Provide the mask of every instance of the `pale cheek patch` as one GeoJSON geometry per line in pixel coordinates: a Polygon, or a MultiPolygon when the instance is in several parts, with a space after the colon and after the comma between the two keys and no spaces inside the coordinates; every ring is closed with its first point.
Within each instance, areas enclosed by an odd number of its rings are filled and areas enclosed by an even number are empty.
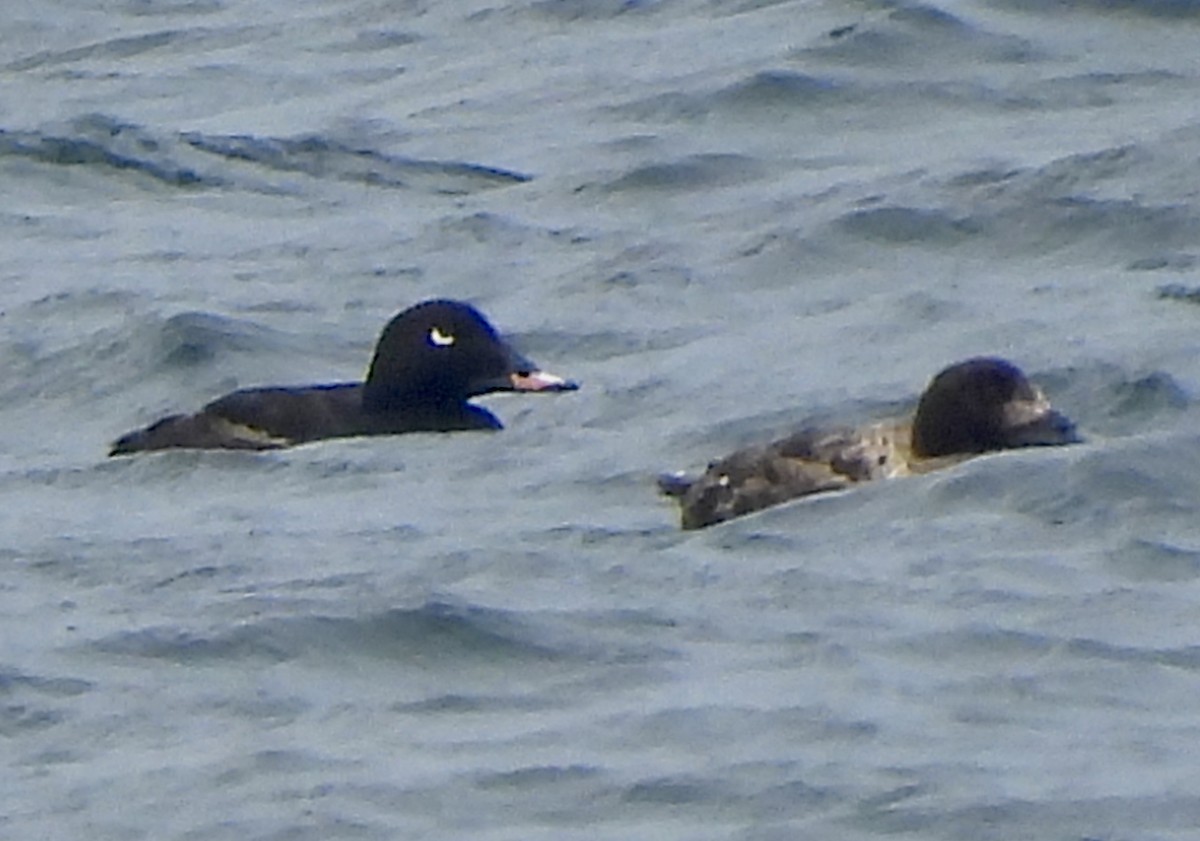
{"type": "Polygon", "coordinates": [[[1004,418],[1006,425],[1013,427],[1026,425],[1036,422],[1046,415],[1051,409],[1049,401],[1039,392],[1035,400],[1012,401],[1004,407],[1004,418]]]}
{"type": "Polygon", "coordinates": [[[428,340],[430,344],[436,347],[447,347],[455,344],[455,336],[451,333],[443,333],[439,328],[435,326],[431,330],[428,336],[428,340]]]}

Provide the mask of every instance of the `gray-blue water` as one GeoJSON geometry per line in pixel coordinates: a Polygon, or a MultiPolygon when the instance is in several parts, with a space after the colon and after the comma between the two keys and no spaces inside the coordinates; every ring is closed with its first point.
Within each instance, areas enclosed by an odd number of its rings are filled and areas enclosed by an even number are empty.
{"type": "Polygon", "coordinates": [[[1200,372],[1200,4],[1186,0],[771,2],[767,0],[294,0],[8,0],[0,33],[0,829],[3,839],[621,839],[880,839],[1140,841],[1197,838],[1200,722],[1200,372]],[[346,440],[263,454],[180,452],[108,461],[105,445],[122,432],[242,386],[334,381],[361,376],[378,330],[396,310],[433,295],[469,298],[544,367],[585,383],[574,395],[487,398],[505,432],[346,440]],[[790,505],[706,531],[682,534],[652,480],[819,416],[855,421],[904,408],[943,364],[974,354],[1004,354],[1028,371],[1089,436],[1084,446],[988,456],[943,472],[790,505]]]}

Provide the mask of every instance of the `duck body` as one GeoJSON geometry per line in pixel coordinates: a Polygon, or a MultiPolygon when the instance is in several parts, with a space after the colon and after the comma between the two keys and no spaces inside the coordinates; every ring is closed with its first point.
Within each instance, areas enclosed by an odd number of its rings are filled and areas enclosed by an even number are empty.
{"type": "Polygon", "coordinates": [[[702,528],[807,495],[852,487],[856,484],[931,471],[984,452],[1022,447],[1068,444],[1079,440],[1074,424],[1051,406],[1039,389],[1032,385],[1018,368],[1005,360],[981,356],[954,364],[935,376],[923,394],[913,417],[829,430],[804,430],[768,444],[746,448],[710,463],[704,473],[694,479],[677,473],[659,477],[660,491],[679,500],[682,528],[702,528]]]}
{"type": "Polygon", "coordinates": [[[471,397],[499,391],[557,392],[576,389],[576,384],[542,371],[507,344],[481,314],[467,303],[436,299],[419,304],[397,315],[382,332],[365,381],[291,387],[264,387],[239,390],[212,401],[195,414],[170,416],[122,436],[112,445],[110,456],[175,448],[224,449],[273,449],[330,438],[437,431],[498,430],[503,426],[493,413],[468,401],[471,397]]]}

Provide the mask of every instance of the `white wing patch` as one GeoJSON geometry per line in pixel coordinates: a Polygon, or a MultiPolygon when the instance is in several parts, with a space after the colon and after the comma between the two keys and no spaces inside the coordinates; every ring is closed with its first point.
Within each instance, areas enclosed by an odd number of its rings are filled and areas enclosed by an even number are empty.
{"type": "Polygon", "coordinates": [[[447,347],[453,345],[455,341],[455,337],[452,333],[446,334],[441,332],[437,326],[433,326],[427,338],[431,344],[437,347],[447,347]]]}
{"type": "Polygon", "coordinates": [[[245,424],[237,423],[224,418],[216,417],[212,423],[212,428],[215,433],[222,438],[221,446],[234,449],[279,449],[291,446],[294,442],[287,437],[273,435],[265,430],[245,424]]]}

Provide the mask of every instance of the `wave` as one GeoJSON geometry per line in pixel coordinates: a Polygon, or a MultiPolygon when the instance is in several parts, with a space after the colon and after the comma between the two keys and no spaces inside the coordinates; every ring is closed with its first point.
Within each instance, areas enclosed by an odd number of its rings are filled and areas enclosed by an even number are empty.
{"type": "Polygon", "coordinates": [[[1013,253],[1045,254],[1085,245],[1093,256],[1097,250],[1114,253],[1133,267],[1148,269],[1178,265],[1182,251],[1200,239],[1200,218],[1189,203],[1162,196],[1158,202],[1126,194],[1125,186],[1132,178],[1170,178],[1174,172],[1173,160],[1153,147],[1123,146],[1066,156],[1036,167],[1021,168],[990,165],[935,179],[918,172],[915,183],[892,186],[885,197],[876,189],[855,207],[837,216],[821,235],[854,242],[873,242],[943,248],[967,245],[1013,253]]]}
{"type": "Polygon", "coordinates": [[[1176,84],[1182,93],[1189,80],[1171,73],[1091,73],[1040,79],[1034,82],[986,83],[970,79],[898,78],[841,72],[816,73],[806,59],[804,71],[773,67],[710,90],[671,91],[600,108],[604,117],[657,126],[667,123],[695,124],[713,120],[739,125],[760,124],[776,131],[781,122],[798,124],[797,132],[814,122],[823,133],[835,113],[844,129],[867,131],[906,126],[949,114],[1007,115],[1015,111],[1035,113],[1110,106],[1134,89],[1176,84]]]}
{"type": "Polygon", "coordinates": [[[46,165],[86,167],[99,172],[128,172],[174,188],[206,189],[229,187],[265,192],[286,192],[294,188],[285,182],[262,180],[283,173],[391,189],[409,189],[427,193],[457,196],[530,181],[531,176],[486,165],[456,161],[423,160],[392,155],[365,145],[312,135],[290,138],[213,135],[191,132],[173,134],[154,131],[101,114],[91,114],[56,129],[18,130],[0,129],[0,157],[24,158],[46,165]]]}
{"type": "Polygon", "coordinates": [[[1200,2],[1196,0],[1075,0],[1071,2],[1047,3],[1042,0],[989,0],[989,6],[1027,13],[1044,14],[1059,17],[1068,17],[1074,14],[1123,15],[1171,20],[1195,18],[1200,19],[1200,2]]]}
{"type": "Polygon", "coordinates": [[[675,161],[637,166],[609,183],[606,188],[613,192],[646,191],[668,192],[707,189],[738,184],[766,177],[771,171],[769,167],[747,156],[730,154],[702,154],[688,156],[675,161]]]}
{"type": "Polygon", "coordinates": [[[1109,436],[1128,435],[1166,425],[1175,417],[1191,409],[1196,402],[1182,383],[1168,372],[1160,370],[1131,370],[1115,365],[1096,362],[1086,365],[1037,373],[1037,380],[1072,417],[1079,417],[1094,434],[1109,436]]]}
{"type": "Polygon", "coordinates": [[[255,323],[205,312],[187,311],[167,317],[158,329],[156,340],[152,346],[153,357],[164,367],[185,367],[212,360],[226,351],[241,352],[258,352],[276,346],[283,336],[255,323]]]}
{"type": "Polygon", "coordinates": [[[412,609],[392,609],[357,617],[336,616],[270,617],[231,628],[223,627],[210,633],[160,626],[118,633],[90,643],[88,647],[104,654],[164,660],[184,664],[237,661],[276,663],[311,658],[323,659],[366,658],[433,667],[456,667],[468,664],[528,663],[575,659],[580,652],[546,641],[535,625],[510,612],[434,601],[412,609]]]}
{"type": "MultiPolygon", "coordinates": [[[[223,357],[246,356],[254,366],[269,375],[276,359],[282,364],[312,350],[312,336],[306,339],[273,330],[255,322],[198,311],[187,311],[167,317],[145,317],[133,324],[121,323],[69,337],[68,345],[53,347],[22,339],[0,349],[7,364],[20,374],[0,394],[13,401],[33,398],[76,397],[85,404],[108,394],[125,392],[153,375],[207,366],[223,357]]],[[[227,376],[214,369],[214,376],[227,376]]]]}
{"type": "Polygon", "coordinates": [[[1025,632],[992,627],[972,626],[949,631],[941,631],[911,638],[899,645],[905,652],[934,660],[951,668],[956,659],[977,664],[982,660],[999,658],[1028,663],[1050,655],[1086,660],[1155,665],[1167,665],[1190,670],[1200,670],[1200,646],[1188,645],[1173,647],[1118,645],[1097,639],[1025,632]]]}
{"type": "Polygon", "coordinates": [[[922,505],[942,516],[967,516],[980,512],[1012,512],[1056,531],[1046,539],[1074,540],[1079,547],[1092,540],[1102,523],[1133,521],[1152,523],[1166,546],[1173,546],[1171,535],[1185,535],[1200,510],[1196,436],[1187,431],[1189,412],[1179,421],[1184,430],[1152,431],[1111,439],[1083,421],[1084,444],[1047,451],[1014,452],[984,457],[918,483],[922,505]]]}
{"type": "Polygon", "coordinates": [[[776,119],[791,116],[812,114],[815,110],[860,103],[870,93],[867,86],[826,76],[808,74],[784,69],[768,69],[714,89],[688,92],[673,91],[640,98],[600,109],[615,118],[657,124],[665,122],[697,122],[715,115],[724,115],[741,120],[752,114],[766,114],[776,119]]]}
{"type": "MultiPolygon", "coordinates": [[[[41,68],[92,60],[125,60],[150,52],[169,49],[178,50],[183,44],[192,44],[212,37],[212,33],[201,30],[164,30],[140,35],[119,37],[67,49],[42,51],[7,63],[3,69],[12,72],[23,72],[41,68]]],[[[221,34],[221,43],[228,44],[228,33],[221,34]]]]}
{"type": "Polygon", "coordinates": [[[530,180],[531,176],[474,163],[421,160],[394,156],[316,136],[293,138],[262,138],[250,136],[212,136],[186,132],[181,137],[190,147],[231,160],[247,162],[269,170],[301,173],[317,178],[330,178],[381,187],[416,189],[432,193],[463,195],[490,188],[522,183],[530,180]]]}
{"type": "Polygon", "coordinates": [[[941,247],[950,246],[967,240],[981,233],[982,229],[978,222],[968,217],[956,218],[944,210],[933,208],[889,206],[877,208],[851,211],[838,219],[836,223],[841,232],[859,239],[890,244],[923,245],[941,247]]]}
{"type": "MultiPolygon", "coordinates": [[[[1157,295],[1160,299],[1195,304],[1200,304],[1200,286],[1188,286],[1181,284],[1164,284],[1157,289],[1157,295]]],[[[1157,261],[1151,266],[1140,265],[1135,268],[1147,269],[1172,268],[1179,270],[1189,270],[1197,263],[1197,258],[1193,255],[1178,255],[1173,264],[1169,264],[1164,257],[1161,262],[1157,261]]]]}
{"type": "Polygon", "coordinates": [[[91,682],[81,679],[33,675],[12,667],[0,665],[0,735],[10,738],[28,732],[48,729],[68,719],[68,715],[63,706],[75,698],[93,690],[94,686],[91,682]]]}
{"type": "Polygon", "coordinates": [[[542,19],[561,24],[570,23],[605,21],[621,16],[659,12],[665,4],[658,0],[535,0],[522,12],[536,19],[542,19]]]}
{"type": "Polygon", "coordinates": [[[97,171],[132,172],[173,187],[211,187],[223,185],[226,181],[215,173],[204,172],[198,161],[186,161],[173,158],[162,142],[143,129],[97,115],[79,118],[61,131],[17,131],[0,129],[0,157],[18,157],[49,165],[87,167],[97,171]]]}
{"type": "Polygon", "coordinates": [[[817,45],[795,51],[792,57],[822,60],[848,66],[875,67],[887,69],[893,73],[898,66],[958,66],[964,63],[977,64],[983,62],[1026,64],[1043,57],[1029,41],[1016,36],[990,32],[944,10],[921,4],[898,4],[895,8],[831,30],[817,45]]]}

